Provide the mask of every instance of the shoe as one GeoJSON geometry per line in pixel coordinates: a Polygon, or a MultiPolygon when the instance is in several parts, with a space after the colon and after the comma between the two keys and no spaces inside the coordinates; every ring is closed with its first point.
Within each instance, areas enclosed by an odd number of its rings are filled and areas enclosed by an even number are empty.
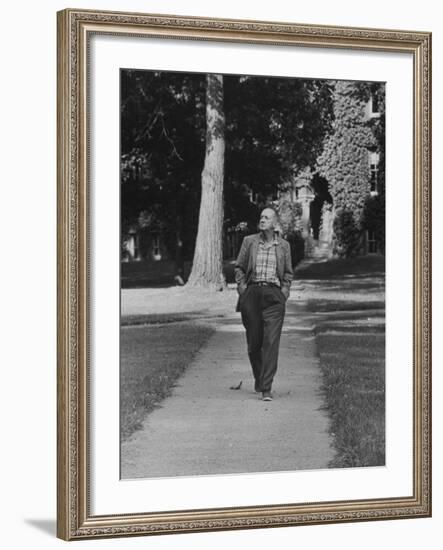
{"type": "Polygon", "coordinates": [[[261,393],[261,391],[262,391],[258,382],[256,380],[254,387],[254,391],[257,393],[261,393]]]}
{"type": "Polygon", "coordinates": [[[262,394],[262,400],[265,401],[272,401],[273,399],[270,391],[263,391],[262,394]]]}

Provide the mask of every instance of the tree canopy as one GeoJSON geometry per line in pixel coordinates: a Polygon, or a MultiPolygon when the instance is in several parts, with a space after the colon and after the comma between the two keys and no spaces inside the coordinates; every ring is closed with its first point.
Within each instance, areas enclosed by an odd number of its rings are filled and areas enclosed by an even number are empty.
{"type": "MultiPolygon", "coordinates": [[[[300,174],[309,172],[313,177],[311,184],[317,199],[317,219],[313,221],[318,234],[323,202],[332,203],[334,217],[341,211],[351,212],[340,215],[345,229],[334,226],[336,235],[360,232],[365,229],[375,232],[378,240],[384,242],[384,175],[385,147],[384,85],[380,83],[322,80],[229,74],[221,75],[223,99],[222,109],[224,149],[223,154],[218,156],[219,172],[222,176],[222,216],[225,229],[238,227],[254,229],[260,208],[270,199],[277,199],[278,191],[284,191],[296,181],[300,174]],[[371,196],[368,154],[370,150],[378,151],[378,195],[371,196]],[[367,118],[366,108],[371,97],[380,115],[367,118]]],[[[208,75],[200,73],[167,72],[124,69],[121,73],[121,174],[122,236],[131,228],[148,231],[161,230],[171,254],[189,259],[193,257],[199,221],[199,210],[202,194],[202,172],[208,161],[208,140],[216,138],[216,126],[208,133],[206,112],[208,75]]]]}
{"type": "MultiPolygon", "coordinates": [[[[141,212],[146,224],[160,224],[164,228],[170,249],[175,251],[178,240],[183,243],[183,252],[188,258],[192,255],[196,237],[201,190],[201,174],[205,157],[206,135],[205,106],[206,74],[130,70],[121,70],[122,229],[139,223],[141,212]]],[[[324,138],[330,131],[333,118],[332,85],[331,81],[256,76],[224,75],[224,93],[225,135],[224,211],[225,223],[231,225],[244,221],[255,223],[257,219],[257,206],[249,200],[248,191],[263,200],[285,186],[294,173],[307,166],[313,166],[322,149],[324,138]]]]}

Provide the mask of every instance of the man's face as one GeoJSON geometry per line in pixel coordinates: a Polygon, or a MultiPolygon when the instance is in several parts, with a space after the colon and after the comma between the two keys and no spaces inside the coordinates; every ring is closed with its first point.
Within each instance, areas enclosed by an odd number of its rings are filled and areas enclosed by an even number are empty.
{"type": "Polygon", "coordinates": [[[274,229],[275,225],[275,214],[273,210],[267,208],[262,211],[262,212],[260,216],[259,227],[261,231],[265,231],[269,230],[274,229]]]}

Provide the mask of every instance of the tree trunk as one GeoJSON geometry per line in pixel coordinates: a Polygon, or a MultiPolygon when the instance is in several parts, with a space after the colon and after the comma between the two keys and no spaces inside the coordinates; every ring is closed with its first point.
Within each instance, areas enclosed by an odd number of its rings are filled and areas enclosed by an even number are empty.
{"type": "Polygon", "coordinates": [[[192,269],[186,286],[203,287],[221,291],[225,286],[223,271],[222,244],[223,214],[223,193],[225,141],[224,137],[225,121],[223,106],[223,75],[208,74],[206,78],[206,149],[204,165],[202,173],[202,189],[197,236],[192,269]]]}

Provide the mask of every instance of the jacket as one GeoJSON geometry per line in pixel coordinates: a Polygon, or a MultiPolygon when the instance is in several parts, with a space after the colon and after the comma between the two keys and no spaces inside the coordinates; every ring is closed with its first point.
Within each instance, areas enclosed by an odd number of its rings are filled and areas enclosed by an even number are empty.
{"type": "MultiPolygon", "coordinates": [[[[237,284],[237,288],[240,296],[237,305],[236,311],[240,311],[240,298],[246,288],[251,281],[256,261],[259,242],[260,240],[260,233],[255,234],[244,237],[240,251],[234,265],[235,280],[237,284]]],[[[278,243],[276,247],[277,275],[280,282],[282,292],[288,297],[293,276],[290,245],[284,238],[277,236],[278,243]]]]}

